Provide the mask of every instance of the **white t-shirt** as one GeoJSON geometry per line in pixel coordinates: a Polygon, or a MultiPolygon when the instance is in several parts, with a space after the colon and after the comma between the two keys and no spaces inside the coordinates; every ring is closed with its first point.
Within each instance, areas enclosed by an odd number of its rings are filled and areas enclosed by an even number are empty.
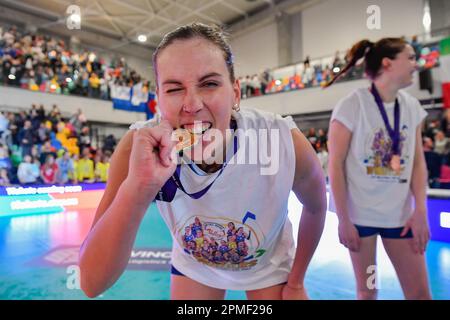
{"type": "MultiPolygon", "coordinates": [[[[345,163],[350,220],[355,224],[364,226],[390,228],[402,227],[413,212],[413,197],[410,189],[416,141],[416,130],[427,114],[416,98],[401,90],[397,96],[400,106],[400,124],[401,140],[400,144],[401,160],[401,173],[398,175],[390,169],[389,161],[391,152],[391,141],[375,100],[368,88],[360,88],[341,100],[333,110],[331,121],[337,120],[347,127],[353,134],[345,163]]],[[[394,103],[384,103],[391,127],[394,125],[394,103]]]]}
{"type": "MultiPolygon", "coordinates": [[[[238,149],[229,159],[228,164],[206,194],[196,201],[178,189],[172,202],[156,201],[161,214],[173,236],[172,263],[175,268],[194,280],[211,287],[234,290],[254,290],[286,282],[295,256],[295,245],[287,207],[289,194],[292,188],[295,171],[295,153],[291,132],[296,126],[291,117],[283,118],[277,115],[246,108],[238,112],[232,112],[237,124],[238,149]],[[279,164],[277,174],[261,175],[261,167],[266,167],[258,161],[256,164],[241,164],[236,161],[246,150],[242,147],[244,134],[240,129],[279,129],[279,143],[274,143],[267,139],[269,150],[279,150],[279,164]]],[[[203,189],[213,181],[219,173],[206,174],[197,166],[181,165],[180,180],[187,193],[193,193],[203,189]]],[[[140,123],[131,127],[138,128],[144,124],[140,123]]]]}

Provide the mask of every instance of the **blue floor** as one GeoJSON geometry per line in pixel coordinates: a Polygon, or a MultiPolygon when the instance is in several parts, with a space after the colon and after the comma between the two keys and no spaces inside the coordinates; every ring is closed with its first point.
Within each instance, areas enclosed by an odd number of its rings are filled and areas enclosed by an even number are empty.
{"type": "MultiPolygon", "coordinates": [[[[90,211],[60,213],[8,218],[0,218],[0,299],[86,299],[82,291],[78,289],[73,267],[76,263],[78,248],[89,229],[94,213],[90,211]]],[[[347,250],[338,243],[337,232],[337,219],[333,213],[329,213],[321,241],[308,271],[305,282],[309,294],[312,299],[355,299],[354,287],[355,283],[351,265],[347,250]]],[[[96,299],[168,299],[170,274],[167,263],[153,270],[143,267],[138,270],[127,269],[114,286],[96,299]]],[[[432,241],[426,253],[433,299],[450,299],[450,243],[432,241]]],[[[135,250],[157,248],[161,251],[169,251],[171,246],[171,237],[153,204],[149,209],[139,230],[135,245],[135,250]]],[[[404,299],[393,269],[380,243],[378,253],[380,299],[404,299]]],[[[301,207],[295,199],[289,199],[290,216],[296,233],[301,207]]],[[[245,292],[231,291],[227,293],[227,299],[245,299],[245,292]]]]}

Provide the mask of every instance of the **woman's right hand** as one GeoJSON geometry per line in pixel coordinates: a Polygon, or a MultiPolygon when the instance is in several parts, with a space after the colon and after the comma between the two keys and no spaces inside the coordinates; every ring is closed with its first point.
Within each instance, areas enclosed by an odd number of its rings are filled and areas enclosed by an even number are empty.
{"type": "Polygon", "coordinates": [[[131,181],[133,185],[136,185],[136,189],[140,192],[159,190],[171,176],[174,172],[176,168],[175,155],[176,157],[175,148],[176,141],[172,141],[172,135],[173,129],[167,120],[162,120],[160,124],[151,128],[146,127],[136,130],[133,134],[133,142],[129,162],[129,166],[127,180],[131,181]]]}
{"type": "Polygon", "coordinates": [[[356,228],[353,223],[349,220],[342,220],[344,221],[339,221],[339,224],[338,231],[340,243],[342,244],[351,251],[356,252],[358,252],[360,248],[360,239],[359,234],[356,228]]]}

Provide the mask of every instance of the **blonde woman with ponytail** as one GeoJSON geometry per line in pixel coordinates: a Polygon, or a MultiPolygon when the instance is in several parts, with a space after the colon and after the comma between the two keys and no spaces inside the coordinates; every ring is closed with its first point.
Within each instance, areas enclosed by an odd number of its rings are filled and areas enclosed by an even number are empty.
{"type": "Polygon", "coordinates": [[[417,68],[414,49],[404,40],[396,38],[385,38],[375,43],[368,40],[363,40],[355,44],[349,52],[349,63],[327,86],[332,84],[361,60],[365,62],[365,72],[371,81],[370,87],[360,88],[338,102],[333,112],[329,132],[329,176],[339,222],[339,240],[349,250],[356,279],[358,299],[377,299],[377,282],[373,283],[373,266],[376,266],[376,245],[379,234],[385,249],[394,266],[406,299],[431,299],[424,253],[430,236],[427,218],[426,199],[427,171],[422,147],[421,124],[427,115],[418,100],[401,90],[412,84],[413,74],[417,68]]]}

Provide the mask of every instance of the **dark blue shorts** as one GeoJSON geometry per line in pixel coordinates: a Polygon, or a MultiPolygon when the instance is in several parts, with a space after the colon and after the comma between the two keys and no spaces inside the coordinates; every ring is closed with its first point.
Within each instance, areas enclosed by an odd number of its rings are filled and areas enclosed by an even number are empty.
{"type": "MultiPolygon", "coordinates": [[[[172,265],[171,268],[171,274],[181,276],[186,276],[178,270],[172,265]]],[[[287,284],[287,282],[282,282],[284,283],[279,283],[282,284],[287,284]]]]}
{"type": "Polygon", "coordinates": [[[355,226],[358,231],[360,237],[367,237],[372,236],[378,234],[383,238],[396,239],[403,239],[412,238],[413,236],[411,229],[409,230],[405,236],[401,237],[400,234],[402,233],[403,227],[397,228],[389,228],[371,227],[355,225],[355,226]]]}
{"type": "Polygon", "coordinates": [[[179,271],[172,265],[171,268],[171,274],[175,275],[184,276],[185,276],[184,274],[179,271]]]}

